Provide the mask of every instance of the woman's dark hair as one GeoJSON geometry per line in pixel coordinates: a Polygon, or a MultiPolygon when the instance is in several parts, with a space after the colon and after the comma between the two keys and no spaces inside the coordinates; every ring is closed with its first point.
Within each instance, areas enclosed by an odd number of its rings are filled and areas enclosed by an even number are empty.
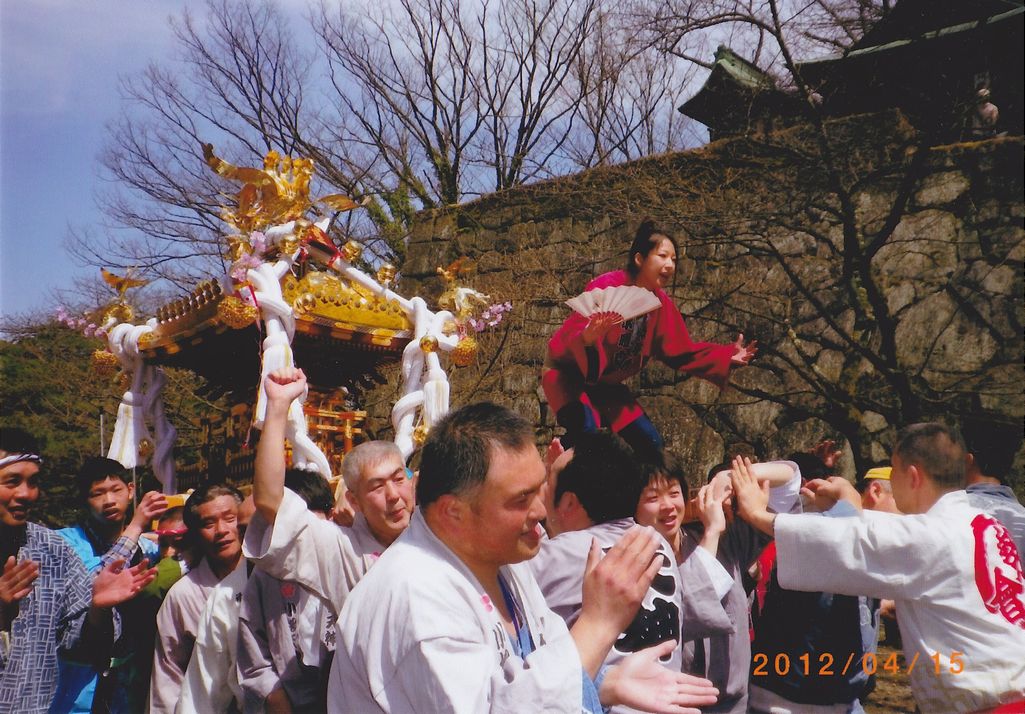
{"type": "Polygon", "coordinates": [[[650,252],[658,246],[662,239],[668,240],[673,246],[675,251],[679,255],[679,247],[676,240],[673,236],[657,227],[652,219],[645,219],[639,226],[627,256],[626,271],[635,278],[640,270],[634,261],[634,256],[640,254],[642,259],[647,257],[650,252]]]}

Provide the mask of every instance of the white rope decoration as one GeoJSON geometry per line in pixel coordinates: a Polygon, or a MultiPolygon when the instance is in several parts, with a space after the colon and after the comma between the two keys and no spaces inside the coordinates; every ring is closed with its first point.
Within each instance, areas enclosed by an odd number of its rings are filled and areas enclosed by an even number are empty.
{"type": "Polygon", "coordinates": [[[130,469],[140,464],[139,445],[146,438],[154,444],[152,468],[165,493],[175,493],[175,477],[173,451],[176,431],[167,418],[163,406],[162,391],[166,383],[166,377],[161,369],[144,362],[138,348],[139,338],[155,329],[156,319],[151,319],[144,325],[118,324],[108,328],[108,347],[118,359],[125,373],[132,375],[131,387],[123,394],[107,456],[130,469]],[[155,437],[151,435],[147,426],[147,417],[154,427],[155,437]]]}
{"type": "Polygon", "coordinates": [[[453,315],[447,311],[431,312],[421,297],[405,298],[387,288],[346,261],[340,256],[335,256],[326,263],[333,270],[387,300],[392,300],[400,305],[413,326],[413,337],[403,351],[401,367],[402,381],[402,395],[392,408],[391,419],[395,433],[394,441],[407,461],[415,449],[414,434],[418,409],[422,408],[424,423],[429,428],[449,410],[449,384],[447,374],[441,366],[438,351],[450,352],[459,342],[458,335],[447,335],[442,331],[446,322],[453,320],[453,315]],[[438,350],[425,353],[421,346],[421,340],[426,337],[436,339],[438,350]]]}
{"type": "MultiPolygon", "coordinates": [[[[294,261],[295,255],[282,258],[274,263],[264,262],[258,267],[247,271],[247,278],[254,287],[255,297],[263,318],[266,336],[263,342],[261,375],[254,424],[258,428],[262,428],[266,414],[266,394],[264,384],[268,375],[279,369],[295,366],[291,345],[295,328],[295,319],[292,307],[285,302],[281,290],[281,280],[290,269],[294,261]]],[[[309,436],[306,420],[302,408],[306,394],[292,402],[289,408],[286,435],[293,447],[293,463],[296,468],[320,472],[327,480],[332,476],[329,462],[323,452],[309,436]]],[[[270,230],[265,234],[268,242],[275,242],[290,234],[294,222],[270,230]]]]}

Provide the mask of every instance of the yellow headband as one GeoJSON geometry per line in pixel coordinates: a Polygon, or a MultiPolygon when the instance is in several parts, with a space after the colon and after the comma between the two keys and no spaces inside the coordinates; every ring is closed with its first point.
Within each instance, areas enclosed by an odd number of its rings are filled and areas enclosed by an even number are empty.
{"type": "Polygon", "coordinates": [[[869,470],[864,477],[865,480],[877,479],[882,480],[890,480],[892,468],[890,467],[877,467],[869,470]]]}

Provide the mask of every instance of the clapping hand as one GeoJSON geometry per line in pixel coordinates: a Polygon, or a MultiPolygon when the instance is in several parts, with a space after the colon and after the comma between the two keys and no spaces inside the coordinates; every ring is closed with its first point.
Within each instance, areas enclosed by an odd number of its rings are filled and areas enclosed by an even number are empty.
{"type": "Polygon", "coordinates": [[[769,535],[773,535],[772,524],[774,516],[768,511],[769,489],[767,480],[759,483],[751,469],[752,464],[749,458],[738,456],[732,461],[732,480],[734,497],[736,501],[739,515],[751,525],[769,535]]]}
{"type": "Polygon", "coordinates": [[[834,476],[827,479],[815,479],[807,482],[801,490],[801,495],[808,499],[819,512],[828,510],[841,500],[847,500],[858,510],[862,510],[861,498],[852,484],[841,477],[834,476]]]}
{"type": "Polygon", "coordinates": [[[560,439],[558,437],[553,438],[546,451],[544,461],[546,469],[546,472],[550,474],[552,467],[558,458],[566,451],[562,444],[560,439]]]}
{"type": "Polygon", "coordinates": [[[659,662],[659,658],[670,654],[677,645],[676,640],[670,640],[631,654],[619,664],[608,669],[598,696],[604,705],[624,705],[638,710],[668,714],[700,714],[698,707],[714,704],[718,698],[718,691],[709,680],[670,670],[659,662]]]}
{"type": "Polygon", "coordinates": [[[622,632],[633,619],[649,586],[662,563],[662,556],[656,555],[660,539],[651,527],[634,526],[627,531],[603,558],[597,542],[593,541],[587,561],[583,586],[583,609],[596,616],[616,633],[622,632]]]}
{"type": "Polygon", "coordinates": [[[33,585],[39,574],[39,565],[35,561],[27,560],[17,562],[14,556],[10,556],[3,568],[3,573],[0,577],[0,603],[6,606],[11,605],[21,600],[31,592],[33,585]]]}
{"type": "Polygon", "coordinates": [[[135,596],[157,576],[157,570],[149,567],[146,558],[135,567],[125,568],[126,562],[123,558],[115,560],[99,571],[93,582],[93,590],[92,605],[97,608],[109,608],[125,602],[135,596]]]}
{"type": "Polygon", "coordinates": [[[843,451],[838,449],[835,441],[827,439],[818,443],[812,451],[812,454],[819,457],[827,468],[834,469],[837,463],[843,454],[843,451]]]}
{"type": "Polygon", "coordinates": [[[696,500],[698,515],[706,533],[720,534],[726,530],[727,524],[725,513],[723,509],[723,503],[728,494],[725,490],[714,488],[712,484],[707,484],[700,488],[696,500]],[[717,496],[716,491],[720,491],[717,496]]]}

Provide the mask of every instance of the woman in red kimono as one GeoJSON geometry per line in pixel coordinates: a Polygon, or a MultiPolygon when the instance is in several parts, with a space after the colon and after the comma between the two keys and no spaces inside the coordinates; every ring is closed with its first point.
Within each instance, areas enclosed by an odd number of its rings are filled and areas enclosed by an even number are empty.
{"type": "Polygon", "coordinates": [[[641,455],[663,447],[663,440],[623,381],[638,374],[651,356],[686,374],[698,376],[722,387],[726,384],[732,367],[749,363],[757,351],[756,340],[745,346],[742,333],[734,344],[692,342],[681,314],[663,289],[673,278],[676,267],[677,245],[673,237],[657,229],[651,220],[640,225],[632,244],[625,269],[606,273],[593,280],[586,289],[636,285],[652,291],[660,300],[661,306],[653,311],[626,322],[616,313],[596,313],[589,319],[577,313],[570,315],[549,342],[542,378],[543,389],[559,424],[568,431],[562,442],[569,449],[576,434],[601,428],[610,428],[626,440],[641,455]]]}

